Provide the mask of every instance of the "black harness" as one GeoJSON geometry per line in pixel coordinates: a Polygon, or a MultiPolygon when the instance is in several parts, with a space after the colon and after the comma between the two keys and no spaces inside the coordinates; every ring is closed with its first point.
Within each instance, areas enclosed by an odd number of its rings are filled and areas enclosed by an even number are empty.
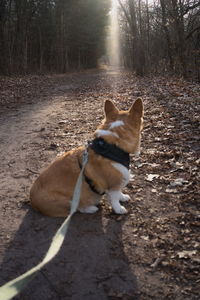
{"type": "Polygon", "coordinates": [[[89,148],[90,148],[95,151],[95,153],[119,163],[126,167],[128,170],[129,168],[130,160],[130,156],[128,152],[126,152],[120,148],[113,144],[110,144],[106,142],[103,138],[96,138],[91,142],[89,144],[89,148]]]}
{"type": "MultiPolygon", "coordinates": [[[[129,169],[130,160],[130,156],[129,153],[126,152],[120,148],[113,144],[110,144],[106,142],[103,138],[95,138],[94,140],[88,143],[88,148],[91,148],[95,153],[104,157],[112,160],[123,165],[124,166],[128,169],[129,169]]],[[[92,191],[102,196],[105,192],[101,193],[96,189],[94,184],[93,181],[86,176],[84,174],[85,178],[85,179],[89,186],[92,191]]],[[[80,168],[82,167],[79,161],[79,164],[80,168]]]]}

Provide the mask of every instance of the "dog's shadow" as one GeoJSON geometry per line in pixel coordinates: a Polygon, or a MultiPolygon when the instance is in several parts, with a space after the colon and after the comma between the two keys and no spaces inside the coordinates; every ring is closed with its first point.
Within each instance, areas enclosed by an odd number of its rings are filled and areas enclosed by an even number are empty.
{"type": "MultiPolygon", "coordinates": [[[[123,250],[123,246],[121,237],[122,233],[122,226],[123,222],[118,222],[114,219],[109,217],[103,217],[101,211],[93,215],[83,214],[77,213],[72,219],[68,232],[63,245],[58,255],[46,266],[42,269],[28,286],[17,296],[13,299],[28,300],[50,300],[65,299],[80,300],[84,299],[89,300],[119,299],[138,299],[136,279],[131,269],[127,258],[123,250]]],[[[53,218],[45,217],[29,209],[23,221],[12,242],[6,252],[0,270],[0,285],[20,275],[41,261],[45,254],[56,231],[63,221],[61,218],[53,218]]]]}

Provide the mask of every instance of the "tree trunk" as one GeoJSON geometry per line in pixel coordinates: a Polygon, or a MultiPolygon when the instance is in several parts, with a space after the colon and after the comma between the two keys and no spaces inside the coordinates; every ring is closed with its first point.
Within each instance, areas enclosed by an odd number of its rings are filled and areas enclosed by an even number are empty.
{"type": "Polygon", "coordinates": [[[166,36],[167,46],[167,50],[169,62],[170,70],[173,70],[174,68],[174,63],[172,53],[172,48],[171,44],[172,45],[170,36],[167,24],[166,9],[165,0],[160,0],[162,12],[162,25],[166,36]]]}
{"type": "Polygon", "coordinates": [[[178,52],[178,56],[181,68],[181,72],[184,77],[187,77],[186,57],[185,54],[185,42],[184,23],[183,16],[180,12],[178,8],[177,0],[171,0],[172,2],[173,13],[174,21],[174,29],[176,33],[176,43],[178,52]]]}

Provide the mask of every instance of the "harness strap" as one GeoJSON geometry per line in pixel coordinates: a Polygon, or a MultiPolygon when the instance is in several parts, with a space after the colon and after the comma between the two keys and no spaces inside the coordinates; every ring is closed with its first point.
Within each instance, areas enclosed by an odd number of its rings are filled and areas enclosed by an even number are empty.
{"type": "MultiPolygon", "coordinates": [[[[85,175],[85,172],[84,174],[84,178],[87,183],[92,191],[97,194],[101,196],[102,196],[106,193],[104,192],[99,192],[96,188],[94,182],[89,177],[85,175]]],[[[81,170],[82,169],[82,165],[78,159],[79,166],[81,170]]]]}
{"type": "Polygon", "coordinates": [[[106,193],[104,192],[99,192],[96,188],[93,181],[90,179],[84,174],[85,179],[89,186],[92,191],[97,194],[101,196],[102,196],[106,193]]]}

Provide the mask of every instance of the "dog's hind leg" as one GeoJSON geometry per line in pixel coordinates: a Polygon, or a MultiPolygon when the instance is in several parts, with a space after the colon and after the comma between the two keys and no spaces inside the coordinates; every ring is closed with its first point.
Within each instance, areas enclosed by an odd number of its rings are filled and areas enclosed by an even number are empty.
{"type": "Polygon", "coordinates": [[[82,213],[92,213],[90,214],[97,212],[99,208],[97,206],[93,205],[89,206],[88,206],[84,208],[79,208],[78,210],[82,213]]]}

